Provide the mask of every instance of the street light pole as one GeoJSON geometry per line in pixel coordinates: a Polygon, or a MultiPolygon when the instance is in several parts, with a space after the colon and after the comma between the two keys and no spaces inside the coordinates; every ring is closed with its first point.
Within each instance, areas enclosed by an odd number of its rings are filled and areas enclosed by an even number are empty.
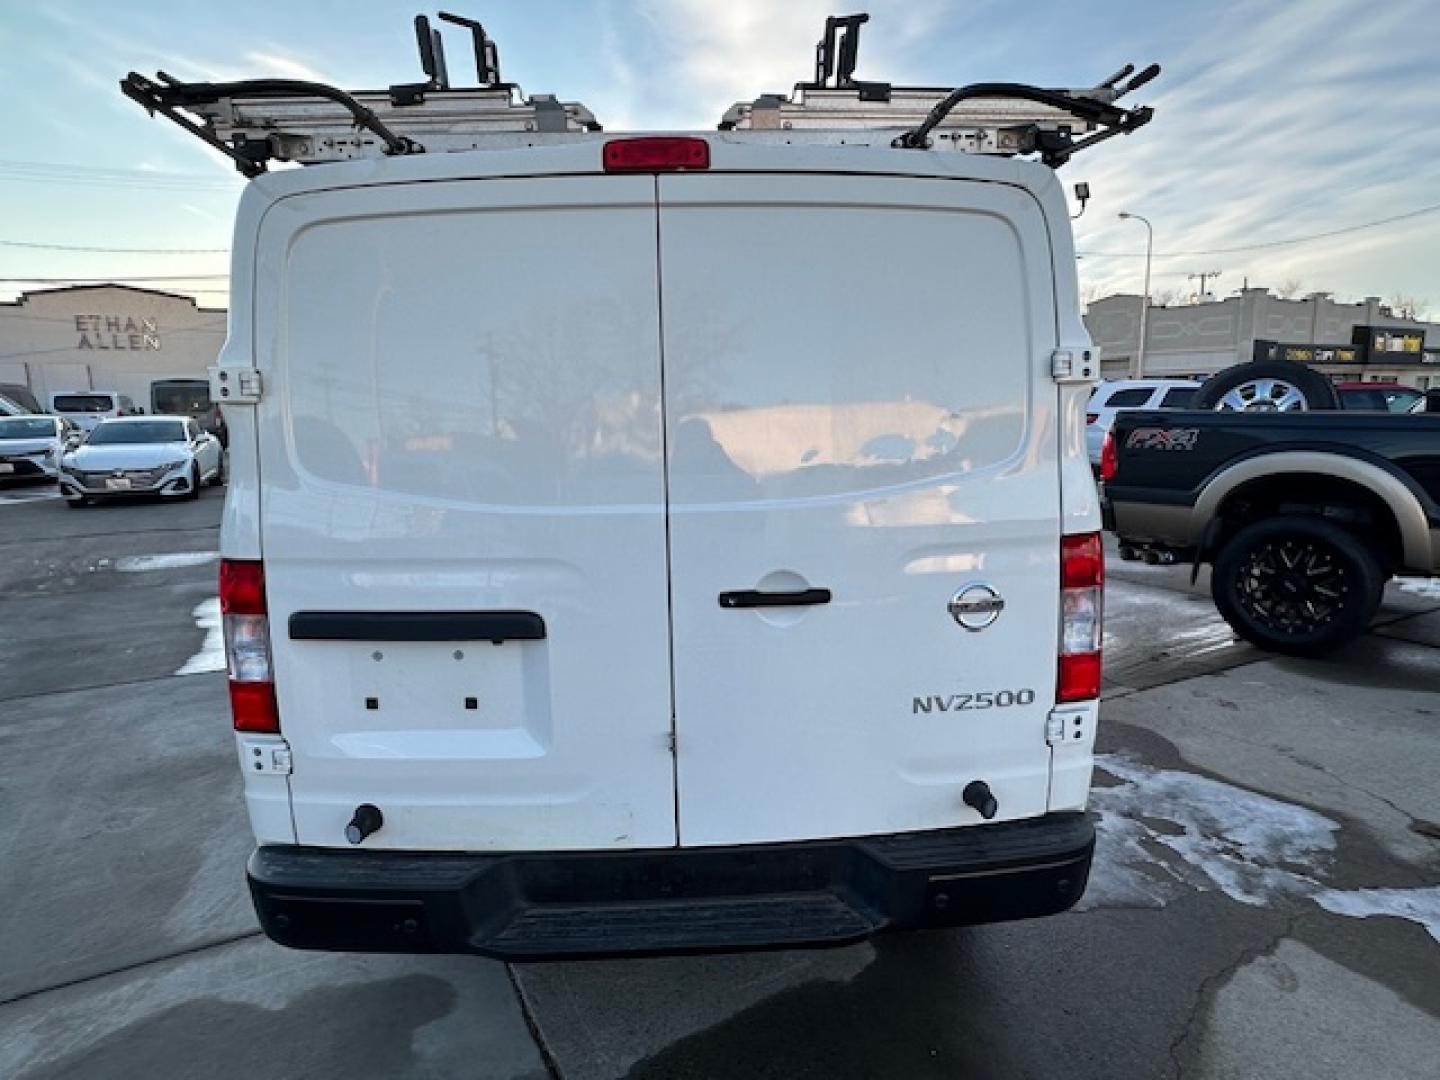
{"type": "Polygon", "coordinates": [[[1134,378],[1143,378],[1146,346],[1147,323],[1148,309],[1150,305],[1150,282],[1153,247],[1153,228],[1148,219],[1140,215],[1127,212],[1119,212],[1119,218],[1126,220],[1138,220],[1147,227],[1147,242],[1142,307],[1139,328],[1139,339],[1134,374],[1134,378]]]}

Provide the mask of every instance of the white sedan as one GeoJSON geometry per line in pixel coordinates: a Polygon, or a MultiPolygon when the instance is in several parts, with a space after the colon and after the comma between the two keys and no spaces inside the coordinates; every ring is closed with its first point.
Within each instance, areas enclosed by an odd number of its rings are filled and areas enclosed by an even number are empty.
{"type": "Polygon", "coordinates": [[[66,439],[74,426],[64,418],[47,415],[17,415],[13,416],[0,416],[0,482],[25,479],[55,479],[66,439]]]}
{"type": "Polygon", "coordinates": [[[86,438],[63,456],[60,465],[60,490],[70,507],[84,506],[98,498],[147,494],[171,497],[196,498],[203,483],[224,483],[224,455],[218,439],[202,430],[193,418],[178,416],[138,416],[102,420],[86,438]]]}

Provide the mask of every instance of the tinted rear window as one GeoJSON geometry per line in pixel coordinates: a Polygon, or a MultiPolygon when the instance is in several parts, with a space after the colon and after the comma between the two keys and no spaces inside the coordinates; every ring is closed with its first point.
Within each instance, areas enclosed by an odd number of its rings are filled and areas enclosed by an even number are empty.
{"type": "Polygon", "coordinates": [[[1132,388],[1115,391],[1105,402],[1105,406],[1111,408],[1135,408],[1145,406],[1153,391],[1147,388],[1132,388]]]}
{"type": "Polygon", "coordinates": [[[1196,388],[1176,387],[1165,392],[1160,404],[1161,408],[1181,409],[1188,408],[1191,404],[1196,393],[1196,388]]]}
{"type": "Polygon", "coordinates": [[[94,413],[110,411],[115,407],[112,398],[107,395],[58,395],[53,400],[54,410],[58,412],[83,413],[94,413]]]}
{"type": "Polygon", "coordinates": [[[180,415],[196,415],[206,413],[213,407],[208,391],[208,384],[201,383],[154,384],[151,394],[153,410],[160,413],[180,415]]]}

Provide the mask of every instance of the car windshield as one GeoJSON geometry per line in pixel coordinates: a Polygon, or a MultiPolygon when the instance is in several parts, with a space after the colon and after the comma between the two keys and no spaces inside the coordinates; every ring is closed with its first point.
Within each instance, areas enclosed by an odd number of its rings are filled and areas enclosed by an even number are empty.
{"type": "Polygon", "coordinates": [[[16,418],[0,419],[0,440],[44,438],[53,437],[56,431],[56,421],[48,417],[38,418],[16,418]]]}
{"type": "Polygon", "coordinates": [[[87,445],[102,445],[182,442],[186,440],[184,425],[181,421],[158,420],[154,421],[129,421],[121,423],[100,423],[87,439],[87,445]]]}
{"type": "Polygon", "coordinates": [[[108,395],[58,395],[53,400],[54,411],[61,412],[79,413],[88,412],[103,412],[110,411],[114,406],[113,400],[108,395]]]}
{"type": "Polygon", "coordinates": [[[208,412],[213,407],[206,383],[175,383],[173,384],[156,384],[152,386],[152,403],[154,411],[172,414],[187,414],[196,415],[208,412]]]}

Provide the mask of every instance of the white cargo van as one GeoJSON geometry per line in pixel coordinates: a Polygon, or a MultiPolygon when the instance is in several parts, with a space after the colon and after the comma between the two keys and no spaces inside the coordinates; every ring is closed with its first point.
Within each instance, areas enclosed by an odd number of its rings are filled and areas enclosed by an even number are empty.
{"type": "MultiPolygon", "coordinates": [[[[1100,365],[1080,320],[1066,200],[1047,164],[954,150],[976,125],[957,114],[915,149],[889,145],[942,98],[872,104],[868,123],[841,130],[802,101],[787,101],[789,138],[732,109],[727,131],[658,137],[526,133],[554,101],[509,102],[519,134],[448,153],[439,127],[415,135],[428,152],[382,155],[383,135],[353,160],[257,176],[243,195],[234,237],[229,337],[212,380],[232,435],[220,581],[238,748],[257,846],[248,874],[264,930],[280,943],[309,948],[469,952],[520,959],[849,943],[882,930],[1014,919],[1066,910],[1084,890],[1095,835],[1085,812],[1100,683],[1101,521],[1084,445],[1085,402],[1100,365]]],[[[293,142],[282,100],[269,97],[246,135],[244,89],[142,82],[154,108],[185,107],[207,118],[219,144],[325,155],[313,102],[296,103],[293,142]]],[[[389,135],[408,122],[392,91],[363,97],[389,135]]]]}

